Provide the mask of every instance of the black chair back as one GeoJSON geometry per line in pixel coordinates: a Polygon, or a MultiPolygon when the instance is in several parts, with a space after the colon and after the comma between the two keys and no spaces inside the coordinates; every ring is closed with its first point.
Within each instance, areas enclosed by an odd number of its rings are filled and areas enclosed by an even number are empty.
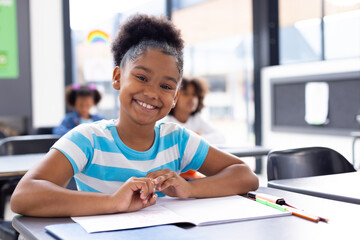
{"type": "Polygon", "coordinates": [[[35,132],[35,134],[52,134],[53,127],[39,127],[41,128],[37,128],[35,132]]]}
{"type": "Polygon", "coordinates": [[[354,172],[356,171],[351,163],[339,153],[332,149],[323,147],[309,147],[307,148],[301,148],[270,152],[268,155],[267,169],[268,181],[282,179],[286,179],[304,177],[324,175],[349,172],[354,172]]]}
{"type": "Polygon", "coordinates": [[[29,135],[9,137],[0,140],[0,155],[14,155],[23,154],[40,153],[44,153],[48,152],[51,147],[61,136],[55,135],[50,134],[48,135],[29,135]]]}

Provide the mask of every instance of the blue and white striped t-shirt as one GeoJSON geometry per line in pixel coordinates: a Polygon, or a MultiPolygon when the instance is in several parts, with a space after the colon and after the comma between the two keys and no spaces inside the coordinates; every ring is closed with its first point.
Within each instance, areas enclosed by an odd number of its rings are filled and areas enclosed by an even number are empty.
{"type": "Polygon", "coordinates": [[[73,168],[78,189],[82,191],[87,191],[107,193],[114,193],[125,181],[131,177],[145,177],[148,172],[167,168],[178,173],[184,172],[190,169],[197,170],[202,164],[205,159],[208,152],[209,146],[200,136],[174,123],[161,123],[155,127],[155,140],[152,147],[149,150],[142,152],[131,149],[124,144],[119,137],[113,120],[102,120],[97,122],[88,124],[81,124],[66,134],[54,144],[53,148],[57,149],[63,153],[69,160],[73,168]]]}

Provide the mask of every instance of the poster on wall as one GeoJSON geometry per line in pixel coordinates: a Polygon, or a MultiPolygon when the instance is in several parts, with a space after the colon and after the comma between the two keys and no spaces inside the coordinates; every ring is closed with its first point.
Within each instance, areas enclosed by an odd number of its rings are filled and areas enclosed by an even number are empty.
{"type": "Polygon", "coordinates": [[[0,79],[18,78],[19,73],[18,64],[18,50],[17,27],[16,4],[16,0],[0,0],[0,79]]]}

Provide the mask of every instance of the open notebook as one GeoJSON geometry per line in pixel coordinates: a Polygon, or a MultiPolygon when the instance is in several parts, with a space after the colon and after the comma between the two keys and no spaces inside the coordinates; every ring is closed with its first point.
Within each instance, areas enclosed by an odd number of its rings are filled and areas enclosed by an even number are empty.
{"type": "Polygon", "coordinates": [[[263,218],[276,217],[291,215],[291,212],[284,212],[259,203],[241,196],[230,196],[226,197],[199,199],[181,199],[166,197],[158,199],[157,204],[136,212],[128,213],[123,213],[103,215],[76,217],[72,217],[73,220],[81,225],[88,233],[106,231],[144,227],[178,223],[188,223],[199,226],[230,222],[250,220],[263,218]]]}

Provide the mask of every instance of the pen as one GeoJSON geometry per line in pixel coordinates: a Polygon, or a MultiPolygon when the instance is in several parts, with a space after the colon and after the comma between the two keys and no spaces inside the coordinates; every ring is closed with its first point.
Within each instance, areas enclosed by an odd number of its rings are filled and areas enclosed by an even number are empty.
{"type": "Polygon", "coordinates": [[[320,218],[316,216],[312,215],[301,210],[289,207],[286,209],[291,212],[292,212],[292,214],[302,218],[310,220],[315,222],[319,222],[320,218]]]}
{"type": "Polygon", "coordinates": [[[260,198],[264,200],[266,200],[273,203],[281,205],[286,205],[284,198],[277,197],[262,193],[249,192],[248,195],[248,197],[255,199],[260,198]]]}
{"type": "Polygon", "coordinates": [[[256,202],[258,202],[265,205],[269,206],[282,211],[287,211],[287,208],[277,204],[270,202],[269,201],[258,198],[256,198],[256,202]]]}
{"type": "MultiPolygon", "coordinates": [[[[283,198],[278,197],[262,193],[248,192],[248,197],[255,200],[259,202],[263,200],[276,205],[271,206],[275,208],[279,207],[283,207],[286,206],[286,210],[292,212],[292,214],[301,217],[315,222],[322,221],[327,223],[329,220],[325,218],[317,216],[307,213],[302,210],[298,209],[293,206],[292,206],[285,202],[285,199],[283,198]]],[[[270,205],[263,202],[262,201],[263,204],[268,205],[270,205]]]]}

